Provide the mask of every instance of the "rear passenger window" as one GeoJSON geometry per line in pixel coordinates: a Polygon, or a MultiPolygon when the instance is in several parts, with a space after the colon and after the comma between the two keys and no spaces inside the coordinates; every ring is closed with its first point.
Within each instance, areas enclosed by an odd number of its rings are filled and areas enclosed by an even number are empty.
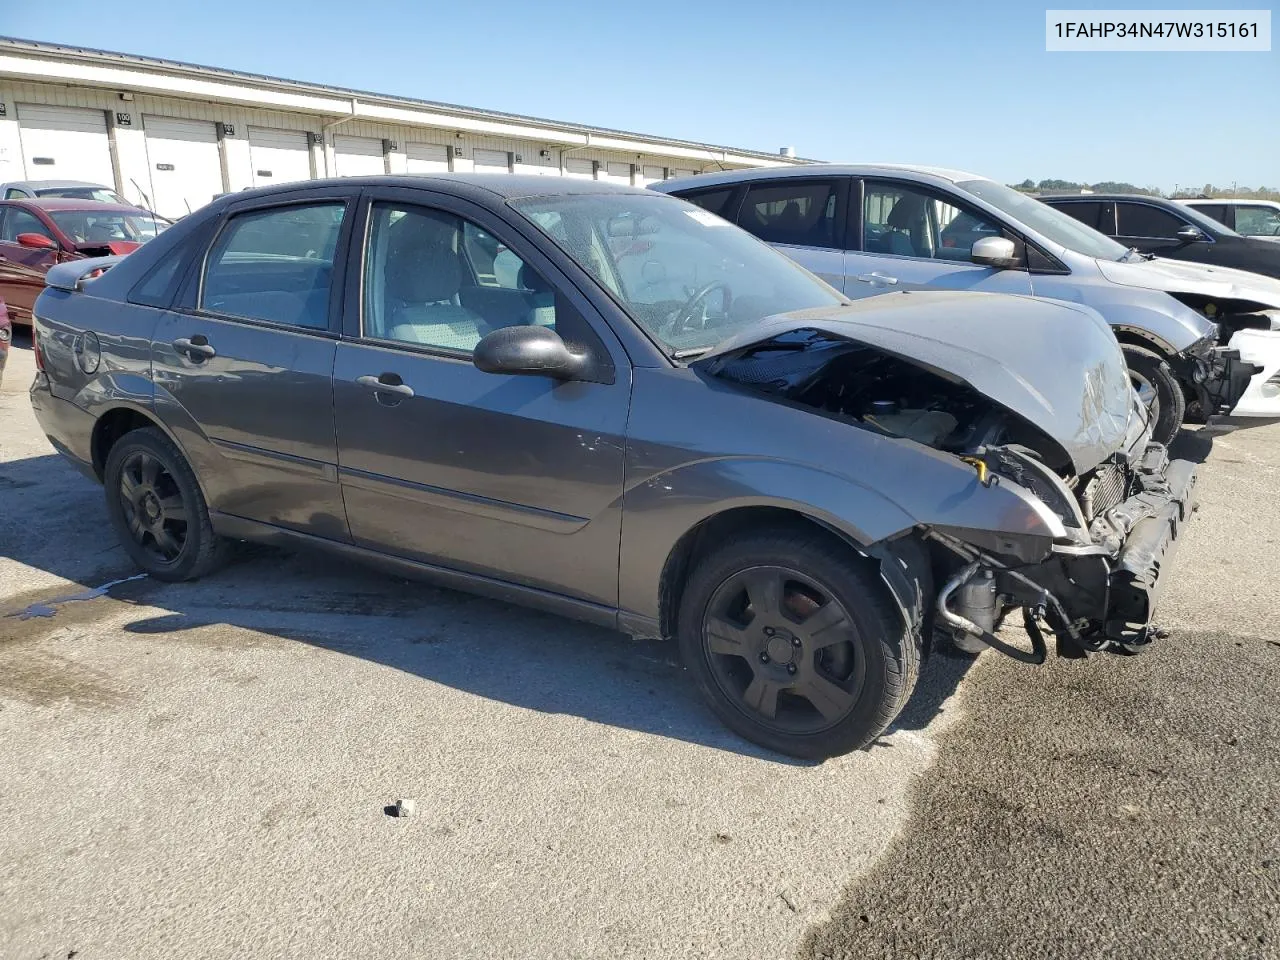
{"type": "Polygon", "coordinates": [[[345,210],[342,201],[288,206],[236,215],[229,220],[208,254],[201,290],[200,307],[213,313],[313,329],[327,329],[334,258],[345,210]]]}
{"type": "Polygon", "coordinates": [[[739,225],[767,242],[816,247],[839,248],[842,231],[837,221],[837,191],[835,182],[789,181],[782,183],[754,185],[748,190],[738,217],[739,225]]]}
{"type": "Polygon", "coordinates": [[[1110,205],[1100,201],[1073,201],[1055,204],[1056,208],[1074,218],[1087,226],[1111,236],[1115,236],[1114,223],[1108,213],[1110,205]]]}
{"type": "Polygon", "coordinates": [[[497,237],[470,222],[443,211],[376,203],[372,209],[368,245],[365,256],[363,336],[470,354],[482,338],[494,330],[514,325],[556,326],[555,290],[497,237]]]}
{"type": "Polygon", "coordinates": [[[725,215],[725,206],[734,192],[732,187],[723,189],[707,190],[691,193],[678,195],[683,199],[690,203],[721,216],[725,215]]]}
{"type": "Polygon", "coordinates": [[[1118,235],[1128,237],[1176,239],[1177,230],[1187,225],[1186,221],[1164,210],[1146,204],[1121,202],[1116,204],[1118,227],[1118,235]]]}

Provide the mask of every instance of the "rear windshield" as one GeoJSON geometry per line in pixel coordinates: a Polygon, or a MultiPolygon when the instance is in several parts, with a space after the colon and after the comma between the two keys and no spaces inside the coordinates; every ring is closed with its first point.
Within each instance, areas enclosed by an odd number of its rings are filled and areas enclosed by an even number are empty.
{"type": "Polygon", "coordinates": [[[60,187],[58,188],[45,188],[37,191],[38,197],[88,200],[97,202],[116,203],[128,203],[113,190],[102,187],[60,187]]]}

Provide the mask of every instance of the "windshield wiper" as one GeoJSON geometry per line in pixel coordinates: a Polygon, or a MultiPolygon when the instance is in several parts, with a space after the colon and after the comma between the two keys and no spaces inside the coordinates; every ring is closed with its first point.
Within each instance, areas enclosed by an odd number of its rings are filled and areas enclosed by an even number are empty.
{"type": "Polygon", "coordinates": [[[675,360],[682,361],[688,359],[693,359],[709,352],[713,348],[709,346],[708,347],[692,348],[673,351],[671,355],[675,360]]]}

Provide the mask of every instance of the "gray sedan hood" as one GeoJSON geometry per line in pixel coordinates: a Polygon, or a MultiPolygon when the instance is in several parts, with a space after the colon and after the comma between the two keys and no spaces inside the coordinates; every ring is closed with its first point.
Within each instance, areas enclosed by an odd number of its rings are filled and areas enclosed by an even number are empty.
{"type": "Polygon", "coordinates": [[[806,329],[869,346],[965,384],[1041,430],[1064,450],[1079,474],[1124,448],[1134,407],[1133,391],[1122,352],[1108,324],[1092,308],[1031,297],[948,291],[907,291],[860,300],[845,306],[798,311],[765,318],[723,342],[690,366],[714,374],[719,359],[756,347],[789,332],[806,329]]]}

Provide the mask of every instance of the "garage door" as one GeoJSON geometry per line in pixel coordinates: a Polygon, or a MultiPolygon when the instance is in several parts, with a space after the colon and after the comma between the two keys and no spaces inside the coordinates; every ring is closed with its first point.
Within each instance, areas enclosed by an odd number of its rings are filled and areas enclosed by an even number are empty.
{"type": "Polygon", "coordinates": [[[380,139],[348,136],[334,136],[334,147],[337,177],[379,175],[386,173],[386,166],[382,148],[382,143],[380,139]]]}
{"type": "Polygon", "coordinates": [[[576,158],[565,158],[565,175],[585,179],[594,179],[594,165],[592,160],[576,158]]]}
{"type": "Polygon", "coordinates": [[[180,217],[199,208],[224,191],[221,164],[215,127],[212,122],[151,116],[143,116],[147,153],[156,212],[168,217],[180,217]]]}
{"type": "Polygon", "coordinates": [[[671,177],[682,177],[695,175],[696,171],[692,169],[679,168],[675,168],[671,170],[671,177]]]}
{"type": "Polygon", "coordinates": [[[497,173],[510,173],[510,158],[508,152],[490,150],[476,149],[473,154],[474,160],[474,167],[476,172],[497,173]]]}
{"type": "Polygon", "coordinates": [[[447,147],[440,145],[411,143],[406,146],[407,164],[408,173],[431,173],[448,172],[449,166],[447,151],[447,147]]]}
{"type": "Polygon", "coordinates": [[[660,166],[644,165],[641,170],[641,176],[638,178],[637,185],[644,186],[664,179],[664,169],[660,166]]]}
{"type": "Polygon", "coordinates": [[[24,104],[17,104],[17,111],[25,177],[32,180],[61,179],[81,180],[113,187],[115,183],[105,114],[103,110],[24,104]]]}
{"type": "Polygon", "coordinates": [[[305,132],[249,127],[248,133],[253,171],[253,185],[261,186],[312,179],[310,152],[305,132]]]}
{"type": "Polygon", "coordinates": [[[602,174],[601,179],[619,183],[631,184],[631,164],[622,162],[609,162],[604,170],[601,171],[602,174]]]}

